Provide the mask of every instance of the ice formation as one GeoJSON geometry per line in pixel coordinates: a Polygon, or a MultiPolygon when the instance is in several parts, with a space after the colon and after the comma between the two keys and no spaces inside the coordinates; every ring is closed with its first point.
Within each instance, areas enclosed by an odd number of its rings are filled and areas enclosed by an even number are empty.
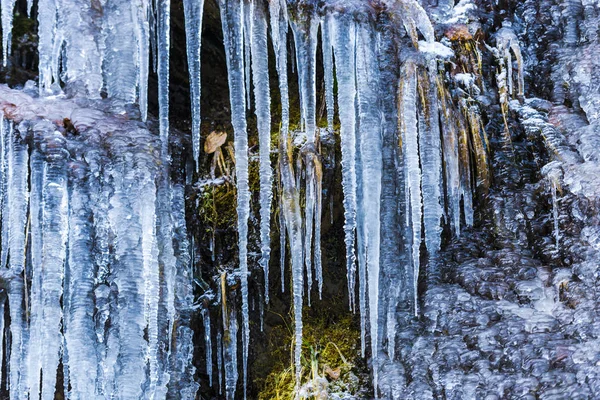
{"type": "MultiPolygon", "coordinates": [[[[152,0],[88,2],[77,0],[38,0],[39,66],[38,96],[0,86],[1,132],[1,265],[0,332],[8,338],[0,359],[6,358],[10,398],[54,398],[60,364],[67,398],[194,398],[199,385],[194,381],[192,311],[201,308],[206,370],[210,387],[216,374],[219,390],[229,399],[248,396],[251,302],[262,297],[252,292],[250,156],[248,109],[256,116],[259,153],[259,264],[264,282],[264,302],[269,303],[273,203],[277,204],[282,292],[286,284],[286,264],[290,267],[293,314],[293,360],[296,391],[301,396],[303,308],[322,296],[324,285],[321,243],[324,161],[321,139],[339,130],[345,259],[349,309],[360,314],[361,354],[370,356],[374,397],[478,397],[476,385],[452,386],[459,369],[444,370],[447,364],[470,357],[464,337],[497,358],[489,313],[507,317],[493,329],[531,333],[557,332],[554,311],[560,308],[560,318],[571,318],[553,297],[549,272],[530,256],[523,257],[527,282],[491,285],[487,281],[513,267],[514,248],[526,253],[526,228],[536,224],[536,211],[525,200],[547,192],[552,206],[553,257],[577,248],[561,226],[564,204],[597,199],[597,131],[600,112],[593,55],[598,51],[598,3],[593,1],[525,2],[517,8],[524,18],[508,18],[494,31],[495,47],[480,44],[482,23],[472,17],[481,5],[471,1],[397,1],[218,0],[227,66],[235,168],[238,262],[235,273],[220,271],[221,326],[216,325],[207,304],[193,308],[192,268],[186,227],[184,186],[170,176],[169,87],[171,0],[152,0]],[[538,56],[533,40],[536,15],[547,10],[562,25],[564,49],[556,50],[551,105],[525,97],[527,62],[538,56]],[[488,259],[465,247],[463,273],[444,266],[442,244],[474,232],[477,200],[493,205],[494,239],[498,247],[488,259]],[[535,191],[515,173],[514,125],[532,140],[539,136],[555,158],[540,171],[548,186],[535,191]],[[152,122],[146,124],[151,61],[158,77],[158,136],[152,122]],[[446,297],[455,300],[461,318],[476,306],[483,310],[475,327],[455,328],[446,297]],[[412,337],[410,319],[420,318],[430,331],[452,337],[446,344],[431,336],[412,337]],[[299,120],[291,122],[289,72],[298,76],[299,120]],[[272,92],[282,109],[276,150],[272,148],[272,92]],[[327,129],[318,127],[319,81],[322,77],[327,129]],[[241,305],[227,303],[228,287],[240,282],[241,305]],[[498,104],[503,126],[501,130],[482,108],[498,104]],[[462,288],[441,285],[443,268],[462,288]],[[506,179],[503,197],[493,190],[493,179],[506,179]],[[487,128],[503,133],[500,145],[488,138],[487,128]],[[575,132],[569,144],[555,125],[575,132]],[[532,307],[518,307],[513,298],[528,299],[532,307]],[[278,91],[271,91],[271,73],[277,73],[278,91]],[[567,106],[579,107],[585,118],[574,116],[567,106]],[[270,42],[276,70],[269,69],[270,42]],[[482,50],[488,58],[493,67],[482,65],[482,50]],[[405,378],[400,359],[409,359],[405,378]],[[275,169],[270,162],[274,152],[279,157],[275,169]]],[[[200,69],[204,1],[183,0],[192,112],[192,154],[198,171],[201,151],[200,69]]],[[[9,59],[15,0],[0,2],[4,67],[9,59]]],[[[595,225],[581,229],[579,241],[597,251],[600,231],[595,225]]],[[[554,275],[559,292],[584,287],[566,273],[554,275]]],[[[593,277],[592,267],[579,260],[574,273],[593,277]]],[[[478,365],[482,376],[493,376],[483,358],[478,365]]],[[[536,360],[522,360],[537,372],[536,360]]]]}
{"type": "Polygon", "coordinates": [[[164,180],[166,165],[160,162],[160,138],[135,122],[112,117],[105,102],[100,101],[92,108],[83,108],[71,100],[35,98],[18,91],[1,87],[2,127],[3,195],[2,224],[7,240],[1,251],[9,256],[2,276],[9,284],[7,292],[11,317],[7,330],[12,337],[10,349],[10,391],[12,398],[33,397],[54,398],[59,362],[63,363],[69,398],[109,397],[130,398],[165,398],[169,390],[195,394],[197,385],[190,376],[194,368],[181,360],[191,360],[192,335],[186,315],[191,304],[191,282],[181,187],[164,180]],[[69,121],[78,134],[67,132],[63,121],[69,121]],[[170,338],[175,333],[179,339],[173,348],[170,338]],[[143,153],[138,150],[149,146],[155,150],[143,153]]]}

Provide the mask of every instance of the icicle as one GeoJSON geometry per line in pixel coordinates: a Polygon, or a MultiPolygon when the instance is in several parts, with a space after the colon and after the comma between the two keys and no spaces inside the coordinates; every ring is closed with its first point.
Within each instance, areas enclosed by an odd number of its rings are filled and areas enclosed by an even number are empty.
{"type": "Polygon", "coordinates": [[[235,399],[235,395],[238,378],[237,361],[237,334],[238,326],[236,316],[234,311],[231,311],[228,317],[228,326],[224,326],[225,332],[225,337],[223,338],[224,344],[224,359],[225,379],[226,395],[228,400],[232,400],[235,399]]]}
{"type": "Polygon", "coordinates": [[[171,0],[153,0],[156,2],[157,18],[157,43],[158,63],[157,67],[158,83],[159,113],[160,134],[162,145],[162,159],[167,162],[169,151],[169,68],[170,36],[170,12],[171,0]]]}
{"type": "Polygon", "coordinates": [[[398,229],[400,222],[400,212],[403,196],[403,169],[398,167],[399,154],[398,141],[398,113],[397,100],[398,70],[397,43],[391,32],[385,31],[379,35],[378,46],[378,53],[381,75],[380,84],[382,115],[382,162],[383,172],[382,177],[381,210],[381,264],[380,293],[387,293],[380,296],[380,309],[386,312],[385,331],[383,336],[387,336],[387,351],[389,359],[393,361],[395,354],[395,340],[397,323],[396,312],[397,306],[400,300],[400,294],[406,291],[407,285],[407,279],[402,274],[407,267],[406,251],[402,251],[401,235],[406,228],[398,229]]]}
{"type": "Polygon", "coordinates": [[[283,294],[285,291],[285,275],[286,253],[286,226],[284,218],[284,214],[282,210],[279,213],[279,221],[280,243],[280,262],[281,284],[281,290],[283,294]]]}
{"type": "Polygon", "coordinates": [[[246,103],[244,83],[243,32],[243,9],[241,0],[219,0],[223,33],[226,52],[231,109],[231,117],[234,130],[235,163],[236,173],[238,229],[239,267],[242,290],[242,325],[244,398],[246,394],[248,346],[250,337],[248,309],[248,277],[247,250],[249,207],[250,196],[248,182],[248,145],[247,126],[245,114],[246,110],[246,103]]]}
{"type": "Polygon", "coordinates": [[[275,51],[282,108],[282,121],[279,142],[279,167],[281,186],[281,209],[286,227],[290,245],[292,272],[292,288],[295,326],[294,339],[295,346],[294,355],[296,386],[299,388],[301,368],[302,338],[302,314],[304,285],[303,268],[302,227],[299,202],[299,195],[295,180],[291,157],[291,149],[288,149],[289,133],[289,99],[287,79],[287,37],[288,25],[286,4],[284,0],[269,2],[270,9],[272,37],[275,51]]]}
{"type": "Polygon", "coordinates": [[[253,22],[254,14],[253,10],[254,6],[254,0],[243,0],[242,11],[243,9],[243,27],[244,49],[244,71],[245,79],[246,101],[246,106],[248,110],[251,108],[251,93],[252,87],[251,62],[252,44],[251,46],[253,31],[253,22]]]}
{"type": "Polygon", "coordinates": [[[38,44],[39,62],[38,66],[39,74],[39,91],[41,95],[49,91],[53,82],[58,80],[58,62],[54,56],[54,44],[57,34],[57,12],[55,0],[38,0],[38,32],[39,40],[38,44]]]}
{"type": "MultiPolygon", "coordinates": [[[[4,341],[5,319],[4,321],[5,308],[6,298],[4,292],[0,300],[0,366],[4,361],[4,344],[3,346],[4,341]]],[[[2,368],[0,368],[0,381],[4,380],[3,379],[2,368]]]]}
{"type": "MultiPolygon", "coordinates": [[[[305,167],[306,178],[305,201],[304,259],[307,276],[308,301],[310,306],[310,295],[312,284],[312,262],[314,257],[315,264],[322,262],[316,259],[316,253],[320,253],[320,244],[314,243],[316,252],[313,257],[313,235],[314,229],[320,227],[320,220],[321,216],[317,209],[317,203],[321,203],[321,175],[316,172],[320,167],[320,162],[318,158],[318,141],[316,125],[316,57],[318,28],[320,22],[315,10],[305,4],[296,3],[295,17],[291,19],[291,23],[296,52],[296,57],[299,81],[301,117],[302,123],[307,137],[307,141],[302,150],[305,167]]],[[[320,275],[316,275],[321,289],[320,275]]]]}
{"type": "MultiPolygon", "coordinates": [[[[141,28],[136,21],[141,10],[134,9],[133,4],[138,8],[137,2],[125,2],[117,0],[108,0],[103,9],[104,14],[103,29],[106,49],[105,54],[104,66],[106,79],[106,89],[109,97],[127,104],[133,104],[136,100],[138,82],[143,78],[138,75],[138,62],[142,54],[138,50],[137,41],[141,39],[141,28]]],[[[70,0],[58,0],[67,2],[70,0]]]]}
{"type": "Polygon", "coordinates": [[[322,205],[322,176],[323,178],[322,165],[320,159],[315,153],[312,153],[312,160],[315,178],[314,183],[316,196],[315,197],[315,222],[314,231],[314,253],[313,253],[315,268],[315,278],[318,284],[319,299],[322,299],[323,280],[322,276],[321,229],[322,205]]]}
{"type": "Polygon", "coordinates": [[[159,340],[158,365],[157,369],[158,374],[156,398],[164,398],[167,394],[167,386],[170,376],[167,366],[172,352],[171,339],[177,315],[175,306],[176,296],[176,286],[178,263],[173,245],[173,238],[176,233],[173,223],[184,217],[173,218],[177,215],[173,211],[173,197],[176,190],[171,184],[168,166],[164,166],[159,172],[159,178],[157,186],[157,202],[156,207],[157,235],[159,246],[160,285],[159,289],[161,296],[158,308],[158,330],[159,340]]]}
{"type": "MultiPolygon", "coordinates": [[[[68,257],[69,285],[67,293],[69,298],[68,303],[69,307],[65,309],[65,318],[68,324],[68,329],[65,336],[69,359],[69,363],[62,362],[68,367],[71,389],[69,393],[70,398],[74,400],[90,398],[95,392],[98,360],[95,349],[96,337],[94,330],[94,324],[90,310],[95,309],[94,298],[94,268],[92,256],[92,213],[89,207],[90,198],[86,175],[90,172],[84,163],[69,163],[70,178],[69,217],[68,257]]],[[[37,244],[32,242],[34,248],[37,244]]]]}
{"type": "Polygon", "coordinates": [[[344,195],[344,212],[345,222],[344,226],[346,250],[347,276],[350,308],[355,309],[355,285],[356,263],[355,247],[357,195],[356,168],[356,145],[355,128],[356,120],[355,99],[356,93],[354,68],[355,64],[355,27],[353,21],[341,15],[338,19],[332,21],[332,40],[335,57],[335,64],[338,86],[337,98],[341,128],[340,129],[342,156],[342,183],[344,195]]]}
{"type": "MultiPolygon", "coordinates": [[[[460,208],[460,200],[461,194],[459,149],[457,133],[457,125],[453,119],[453,105],[448,91],[445,87],[441,89],[441,119],[442,117],[443,143],[444,167],[446,178],[447,192],[450,215],[450,223],[454,235],[459,236],[461,219],[460,208]]],[[[442,85],[438,81],[438,86],[442,85]]]]}
{"type": "MultiPolygon", "coordinates": [[[[100,98],[100,92],[103,86],[103,80],[102,67],[103,61],[100,49],[103,47],[99,42],[96,25],[101,25],[92,15],[97,14],[92,8],[91,3],[87,1],[55,0],[58,17],[58,27],[63,43],[55,41],[55,45],[63,46],[63,79],[67,85],[66,87],[71,93],[85,95],[91,98],[100,98]]],[[[119,79],[118,84],[126,84],[121,79],[130,79],[135,94],[135,79],[137,65],[124,58],[113,58],[110,67],[118,69],[110,69],[110,73],[106,74],[109,82],[119,79]],[[122,77],[117,74],[127,74],[122,77]]],[[[126,35],[125,24],[133,25],[131,21],[121,19],[122,7],[116,12],[108,14],[110,22],[119,26],[118,34],[126,35]]],[[[135,46],[133,39],[130,44],[125,37],[118,37],[112,36],[111,46],[106,47],[110,50],[119,46],[118,42],[127,46],[135,46]]],[[[118,55],[124,57],[130,56],[130,54],[118,55]]],[[[127,3],[125,7],[132,7],[127,3]]],[[[109,51],[109,55],[116,56],[109,51]]],[[[109,86],[112,90],[115,86],[109,86]]]]}
{"type": "MultiPolygon", "coordinates": [[[[109,313],[114,329],[110,330],[107,345],[106,366],[109,370],[108,383],[114,379],[114,388],[118,397],[125,398],[143,398],[142,385],[146,378],[145,368],[146,363],[144,331],[146,327],[145,314],[145,300],[143,295],[145,290],[143,249],[140,245],[143,239],[141,215],[146,200],[139,194],[149,182],[149,172],[135,168],[132,164],[135,160],[130,153],[126,153],[116,160],[111,174],[114,178],[114,194],[110,200],[111,207],[108,212],[109,221],[115,235],[115,262],[111,267],[111,282],[119,289],[115,300],[119,307],[110,306],[109,313]],[[117,366],[114,372],[110,370],[115,362],[117,366]]],[[[109,393],[113,390],[110,385],[107,389],[109,393]]]]}
{"type": "Polygon", "coordinates": [[[418,35],[417,30],[425,37],[426,42],[432,42],[435,40],[434,29],[425,10],[424,10],[419,1],[415,0],[405,0],[399,1],[389,0],[385,0],[385,2],[389,3],[394,16],[400,18],[414,45],[418,48],[418,35]]]}
{"type": "Polygon", "coordinates": [[[3,113],[0,113],[0,213],[1,219],[0,246],[0,268],[7,268],[8,256],[9,219],[8,210],[8,203],[7,199],[8,191],[8,153],[10,135],[8,135],[10,122],[4,119],[3,113]]]}
{"type": "Polygon", "coordinates": [[[2,40],[2,62],[4,67],[6,67],[8,58],[11,52],[12,31],[13,27],[13,14],[16,0],[2,0],[0,4],[1,12],[2,40]]]}
{"type": "Polygon", "coordinates": [[[273,175],[270,158],[271,128],[270,92],[269,79],[267,29],[266,11],[262,2],[253,5],[254,13],[252,27],[251,43],[252,61],[252,78],[254,82],[255,110],[259,135],[260,165],[260,226],[261,248],[261,258],[259,262],[263,269],[265,282],[265,302],[269,303],[269,265],[271,248],[270,247],[270,223],[271,205],[273,193],[273,175]]]}
{"type": "Polygon", "coordinates": [[[160,283],[160,278],[157,237],[156,227],[157,223],[156,217],[157,213],[156,204],[156,188],[153,181],[148,181],[142,186],[140,196],[142,200],[140,215],[141,215],[141,222],[142,236],[141,241],[143,264],[143,272],[145,287],[145,322],[147,326],[147,336],[148,346],[147,353],[149,368],[149,386],[147,390],[148,396],[152,398],[156,396],[157,386],[159,379],[159,321],[160,283]]]}
{"type": "Polygon", "coordinates": [[[415,315],[418,315],[418,281],[420,265],[420,251],[422,224],[421,168],[419,162],[419,141],[417,113],[416,105],[417,99],[417,85],[416,64],[411,60],[407,60],[402,68],[401,76],[406,78],[402,80],[399,92],[399,106],[401,110],[401,120],[400,127],[402,139],[406,173],[406,188],[407,202],[410,212],[408,216],[412,227],[412,238],[411,242],[412,248],[413,274],[413,298],[415,315]]]}
{"type": "Polygon", "coordinates": [[[558,214],[558,206],[557,191],[557,187],[556,182],[553,181],[551,185],[552,198],[553,208],[554,231],[556,250],[558,253],[560,249],[559,240],[560,242],[560,232],[558,214]]]}
{"type": "MultiPolygon", "coordinates": [[[[30,337],[28,343],[28,362],[30,369],[28,379],[28,388],[33,397],[53,398],[56,381],[56,374],[63,342],[61,331],[61,320],[62,316],[61,301],[62,296],[62,306],[68,309],[69,301],[63,295],[63,278],[66,253],[66,240],[68,231],[67,190],[65,156],[61,145],[52,148],[48,147],[46,154],[42,155],[35,151],[32,155],[30,219],[31,246],[31,260],[32,268],[30,337]]],[[[54,131],[54,126],[46,122],[40,122],[34,126],[35,141],[44,142],[49,140],[59,143],[64,142],[62,135],[54,131]]],[[[67,332],[65,320],[62,325],[62,332],[67,332]]],[[[68,297],[68,289],[64,294],[68,297]]]]}
{"type": "Polygon", "coordinates": [[[333,133],[334,107],[334,84],[333,51],[331,33],[331,17],[328,13],[321,22],[322,44],[325,87],[325,95],[327,110],[328,129],[333,133]]]}
{"type": "Polygon", "coordinates": [[[209,378],[209,386],[213,387],[212,374],[212,352],[211,331],[211,327],[210,314],[208,308],[202,308],[202,314],[204,329],[205,346],[206,356],[206,368],[207,374],[209,378]]]}
{"type": "Polygon", "coordinates": [[[190,80],[190,86],[192,121],[192,143],[194,160],[196,161],[196,170],[199,165],[201,117],[200,109],[201,101],[201,77],[200,73],[201,65],[201,47],[204,0],[184,0],[183,4],[184,6],[186,35],[187,55],[190,80]]]}
{"type": "MultiPolygon", "coordinates": [[[[181,182],[172,182],[172,224],[174,255],[176,259],[176,286],[171,288],[175,291],[175,303],[176,311],[174,323],[170,328],[176,340],[175,348],[171,350],[168,373],[168,390],[166,398],[196,398],[200,386],[194,379],[196,369],[193,364],[194,348],[194,332],[191,327],[192,310],[194,298],[193,281],[193,241],[191,245],[186,227],[185,206],[185,185],[181,182]]],[[[208,344],[211,351],[209,358],[212,367],[212,346],[208,344]]]]}
{"type": "Polygon", "coordinates": [[[359,212],[362,216],[364,243],[364,258],[366,262],[366,274],[368,289],[368,308],[374,392],[377,398],[378,378],[378,371],[379,306],[380,241],[380,220],[382,181],[382,136],[381,115],[382,111],[379,106],[379,69],[376,50],[376,43],[373,31],[369,25],[360,24],[357,31],[356,76],[359,125],[358,131],[361,162],[361,175],[356,178],[361,180],[362,196],[362,206],[359,212]]]}
{"type": "Polygon", "coordinates": [[[419,132],[419,149],[421,156],[422,178],[423,215],[425,242],[428,253],[429,278],[435,279],[438,274],[437,267],[437,257],[441,244],[441,220],[443,216],[442,199],[441,193],[442,189],[442,161],[439,116],[439,110],[436,81],[437,77],[437,61],[434,59],[429,61],[428,69],[420,76],[424,82],[418,82],[423,92],[422,98],[424,102],[422,105],[425,119],[424,130],[419,132]]]}
{"type": "MultiPolygon", "coordinates": [[[[133,2],[132,5],[137,8],[137,15],[134,15],[136,26],[136,33],[138,53],[138,64],[139,68],[138,77],[138,100],[142,121],[146,121],[147,117],[148,99],[148,79],[149,73],[150,41],[150,28],[148,18],[150,10],[149,0],[137,0],[137,3],[133,2]]],[[[190,78],[191,85],[194,84],[190,78]]],[[[199,0],[202,4],[203,0],[199,0]]]]}
{"type": "Polygon", "coordinates": [[[28,366],[26,358],[26,348],[28,341],[28,335],[26,329],[26,316],[22,307],[25,291],[23,277],[26,255],[25,249],[27,218],[27,211],[29,199],[28,184],[28,149],[19,133],[13,131],[13,122],[5,122],[3,135],[7,138],[8,147],[7,152],[7,201],[5,212],[9,210],[8,223],[9,273],[11,278],[8,284],[8,296],[10,315],[10,355],[9,360],[10,366],[9,381],[10,395],[11,399],[19,399],[21,394],[26,393],[28,366]]]}
{"type": "Polygon", "coordinates": [[[469,145],[469,140],[467,131],[466,122],[462,117],[461,113],[455,113],[460,116],[458,120],[457,129],[459,129],[458,136],[459,162],[459,171],[461,179],[461,184],[460,195],[463,200],[463,211],[465,215],[465,223],[468,227],[473,226],[473,218],[474,214],[473,207],[473,190],[471,182],[471,159],[469,145]]]}
{"type": "Polygon", "coordinates": [[[477,106],[468,106],[464,101],[463,108],[463,113],[466,113],[471,135],[471,141],[475,155],[477,179],[476,184],[477,188],[485,192],[486,192],[489,187],[490,182],[488,165],[487,144],[487,137],[483,127],[479,110],[477,106]]]}
{"type": "Polygon", "coordinates": [[[218,378],[219,394],[222,394],[223,372],[223,349],[222,336],[220,330],[217,334],[217,360],[218,378]]]}
{"type": "Polygon", "coordinates": [[[553,233],[555,238],[555,247],[557,254],[560,250],[560,240],[559,209],[559,199],[557,193],[560,189],[560,183],[562,172],[559,163],[555,161],[546,165],[542,168],[541,172],[547,179],[550,185],[552,202],[553,233]]]}

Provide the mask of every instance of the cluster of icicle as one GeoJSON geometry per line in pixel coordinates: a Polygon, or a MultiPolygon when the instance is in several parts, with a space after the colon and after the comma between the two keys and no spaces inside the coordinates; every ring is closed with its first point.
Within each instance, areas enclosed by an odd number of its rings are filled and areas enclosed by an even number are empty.
{"type": "Polygon", "coordinates": [[[160,139],[139,122],[116,118],[95,108],[83,108],[69,100],[34,98],[23,92],[0,86],[0,156],[1,266],[0,317],[6,352],[1,358],[8,376],[2,378],[12,399],[54,399],[57,388],[57,369],[61,366],[65,398],[78,399],[103,398],[135,399],[144,398],[194,398],[198,385],[194,381],[192,330],[189,325],[193,299],[184,208],[184,186],[169,181],[168,164],[162,163],[160,139]],[[70,121],[63,126],[52,121],[70,121]],[[77,136],[69,134],[75,128],[77,136]]]}
{"type": "MultiPolygon", "coordinates": [[[[360,311],[363,355],[370,346],[376,394],[380,359],[385,352],[391,360],[395,357],[396,311],[409,304],[418,315],[420,282],[438,278],[437,255],[441,245],[442,224],[447,224],[455,235],[473,223],[473,192],[488,184],[485,132],[474,97],[481,88],[471,82],[456,96],[450,91],[444,60],[453,57],[453,51],[435,40],[434,30],[427,13],[417,0],[385,0],[376,4],[366,0],[291,1],[279,0],[219,0],[227,63],[234,136],[242,312],[241,322],[243,385],[246,396],[248,349],[250,338],[248,278],[248,225],[250,206],[247,112],[253,102],[259,131],[261,264],[265,273],[265,298],[268,302],[271,211],[274,175],[271,163],[271,107],[268,60],[270,41],[275,57],[282,114],[277,152],[282,253],[288,245],[290,252],[295,328],[294,364],[297,384],[301,377],[302,307],[315,279],[320,296],[323,287],[320,244],[322,167],[316,113],[317,47],[322,49],[328,129],[333,132],[337,116],[341,146],[345,244],[350,309],[360,311]],[[296,161],[291,144],[288,74],[288,42],[293,40],[300,92],[300,127],[307,139],[296,161]],[[428,260],[421,260],[423,239],[428,260]]],[[[25,152],[15,159],[15,148],[25,144],[13,140],[20,129],[4,134],[6,145],[8,226],[8,246],[13,289],[11,314],[11,357],[25,357],[42,352],[40,368],[22,369],[26,358],[10,360],[10,382],[16,397],[37,385],[41,374],[43,398],[47,398],[60,352],[73,393],[119,393],[116,397],[164,396],[170,377],[165,363],[173,359],[179,369],[189,367],[189,352],[172,359],[170,345],[163,341],[173,328],[173,293],[166,288],[181,271],[185,249],[172,249],[164,239],[183,226],[182,218],[168,224],[169,194],[181,201],[179,191],[154,184],[143,164],[136,164],[134,156],[108,169],[101,169],[87,182],[71,177],[79,168],[67,168],[70,162],[66,154],[50,146],[60,157],[39,153],[32,175],[47,170],[52,173],[28,177],[25,152]],[[70,320],[71,313],[85,313],[74,298],[85,286],[70,287],[71,268],[81,263],[71,260],[72,256],[113,258],[89,261],[98,266],[95,276],[83,276],[95,284],[107,279],[119,288],[104,284],[94,296],[106,300],[95,315],[112,319],[81,328],[70,320]],[[94,230],[102,239],[93,245],[106,246],[98,252],[72,251],[68,246],[90,246],[84,239],[93,233],[66,229],[72,218],[80,218],[85,229],[88,216],[75,213],[85,192],[97,196],[98,215],[92,206],[94,230]],[[99,343],[93,350],[100,363],[92,382],[103,382],[92,390],[90,376],[82,377],[68,369],[74,356],[89,361],[94,354],[80,355],[68,346],[88,334],[99,343]],[[25,282],[27,267],[35,259],[59,271],[53,284],[41,286],[37,275],[31,275],[31,290],[25,282]],[[28,339],[29,324],[47,325],[65,341],[29,350],[41,341],[28,339]],[[51,291],[55,315],[33,316],[33,300],[47,307],[44,287],[51,291]],[[117,186],[107,193],[92,185],[99,176],[112,178],[117,186]],[[40,207],[56,207],[56,214],[26,212],[37,200],[40,207]],[[30,192],[25,182],[37,180],[40,190],[30,192]],[[51,218],[55,236],[44,240],[51,218]],[[55,307],[62,295],[63,307],[55,307]],[[18,200],[14,190],[23,190],[18,200]]],[[[168,160],[169,0],[150,0],[90,2],[78,0],[38,0],[40,95],[58,93],[61,81],[71,95],[98,99],[104,90],[114,110],[130,112],[128,105],[138,103],[142,121],[147,113],[147,83],[150,60],[154,60],[159,82],[159,113],[162,159],[168,160]]],[[[192,102],[194,158],[198,161],[200,137],[200,56],[203,1],[184,0],[192,102]]],[[[237,317],[223,308],[224,337],[217,333],[218,363],[224,367],[227,397],[234,398],[237,384],[237,317]]],[[[1,0],[5,63],[15,0],[1,0]]],[[[450,1],[441,1],[440,13],[454,18],[450,1]]],[[[210,345],[210,316],[205,313],[206,343],[210,345]]]]}
{"type": "MultiPolygon", "coordinates": [[[[278,77],[282,120],[279,128],[278,167],[282,269],[286,262],[285,249],[289,245],[290,252],[295,332],[294,364],[297,385],[301,379],[302,312],[306,292],[309,306],[313,278],[317,282],[319,297],[323,288],[320,239],[322,164],[316,114],[317,48],[321,42],[328,129],[333,133],[335,116],[339,119],[347,273],[350,309],[360,311],[363,356],[370,340],[375,389],[377,393],[379,356],[385,346],[390,360],[395,356],[396,311],[409,303],[418,315],[422,236],[427,250],[428,278],[435,280],[438,275],[437,255],[441,245],[442,224],[446,223],[457,236],[461,227],[473,225],[473,193],[477,187],[486,187],[488,180],[485,134],[477,106],[466,89],[458,108],[446,84],[444,60],[453,56],[453,51],[435,40],[434,30],[425,10],[416,0],[386,1],[378,12],[366,1],[331,1],[320,4],[310,1],[219,0],[227,62],[234,136],[238,205],[239,261],[242,292],[242,353],[244,397],[246,393],[248,347],[249,342],[247,237],[249,212],[247,111],[250,107],[252,87],[259,135],[260,161],[260,231],[266,302],[269,295],[270,216],[273,180],[270,152],[271,112],[268,59],[269,33],[278,77]],[[288,79],[288,40],[293,40],[299,83],[300,111],[299,128],[308,139],[294,161],[291,143],[288,79]],[[419,41],[419,32],[425,40],[419,41]]],[[[186,25],[193,94],[199,95],[200,35],[198,17],[202,5],[189,0],[186,7],[186,25]]],[[[234,398],[238,373],[225,365],[226,391],[229,398],[234,398]]],[[[238,329],[227,313],[222,329],[230,335],[238,329]]],[[[193,127],[199,131],[199,99],[191,99],[195,106],[193,127]]]]}
{"type": "MultiPolygon", "coordinates": [[[[142,120],[147,120],[147,93],[151,54],[154,68],[159,76],[160,129],[164,144],[168,140],[168,100],[170,25],[170,0],[134,0],[130,1],[110,0],[95,2],[80,0],[37,0],[39,71],[39,95],[59,94],[62,82],[69,94],[83,96],[92,99],[99,99],[103,92],[112,100],[116,111],[123,110],[127,105],[138,103],[142,120]]],[[[13,16],[16,0],[3,0],[0,2],[3,45],[3,65],[6,66],[10,50],[13,16]]],[[[28,15],[31,15],[33,0],[27,0],[28,15]]]]}

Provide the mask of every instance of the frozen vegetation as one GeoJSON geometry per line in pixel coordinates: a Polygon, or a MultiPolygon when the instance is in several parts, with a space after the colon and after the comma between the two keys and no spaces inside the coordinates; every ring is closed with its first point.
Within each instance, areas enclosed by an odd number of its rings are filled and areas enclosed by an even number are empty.
{"type": "Polygon", "coordinates": [[[0,84],[0,375],[0,391],[11,399],[70,399],[265,398],[504,399],[600,399],[600,297],[598,293],[600,238],[600,83],[599,2],[584,0],[530,0],[500,4],[475,0],[268,0],[149,0],[88,2],[80,0],[0,1],[3,72],[19,67],[11,49],[19,8],[37,21],[37,79],[13,88],[0,84]],[[203,26],[216,22],[221,47],[228,90],[229,134],[206,128],[212,110],[201,109],[203,83],[203,26]],[[181,5],[190,96],[190,138],[172,127],[174,68],[185,63],[172,57],[175,10],[181,5]],[[269,390],[256,387],[254,371],[261,338],[274,338],[273,314],[287,323],[286,364],[269,390]],[[356,329],[356,348],[338,346],[335,332],[321,348],[309,342],[319,335],[306,317],[342,300],[350,338],[356,329]],[[343,294],[330,298],[334,277],[342,277],[343,294]],[[226,263],[220,253],[235,250],[234,262],[226,263]],[[336,370],[328,353],[333,347],[341,365],[336,370]],[[218,238],[217,226],[228,228],[228,239],[218,238]],[[156,83],[157,100],[149,99],[150,83],[156,83]],[[226,210],[217,211],[217,201],[226,202],[226,210]],[[156,118],[148,113],[154,100],[156,118]],[[230,239],[227,250],[217,247],[230,239]],[[201,254],[210,251],[210,264],[201,254]]]}

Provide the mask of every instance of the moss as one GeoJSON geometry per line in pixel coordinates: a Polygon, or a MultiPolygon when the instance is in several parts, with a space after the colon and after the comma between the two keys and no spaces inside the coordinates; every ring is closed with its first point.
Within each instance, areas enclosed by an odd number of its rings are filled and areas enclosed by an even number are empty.
{"type": "Polygon", "coordinates": [[[211,227],[215,229],[226,229],[234,225],[236,220],[236,208],[231,205],[236,203],[235,190],[231,184],[223,184],[225,185],[212,186],[208,187],[200,196],[198,206],[198,216],[203,225],[211,227]]]}
{"type": "MultiPolygon", "coordinates": [[[[360,335],[352,315],[348,314],[337,317],[321,313],[317,316],[313,316],[305,309],[303,332],[301,386],[308,385],[312,382],[327,380],[326,389],[328,393],[346,393],[350,395],[356,394],[359,388],[359,376],[365,374],[359,366],[363,364],[360,355],[360,335]]],[[[285,323],[274,328],[269,335],[269,350],[273,361],[271,371],[263,383],[258,399],[295,399],[295,375],[293,367],[293,333],[291,329],[292,322],[286,320],[285,323]]]]}

